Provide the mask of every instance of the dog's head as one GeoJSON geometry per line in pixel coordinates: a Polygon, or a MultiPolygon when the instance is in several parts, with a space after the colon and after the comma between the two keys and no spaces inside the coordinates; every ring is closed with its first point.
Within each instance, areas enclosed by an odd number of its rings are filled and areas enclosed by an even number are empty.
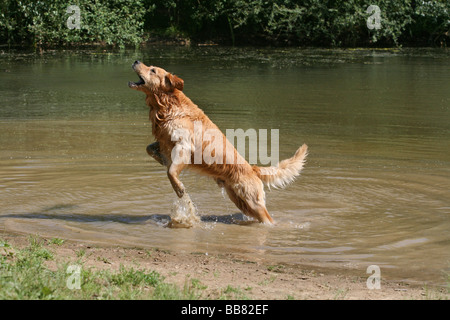
{"type": "Polygon", "coordinates": [[[139,61],[135,61],[132,66],[133,70],[138,74],[139,80],[138,82],[129,82],[128,85],[130,88],[148,93],[170,93],[177,89],[178,90],[183,90],[184,82],[182,79],[168,72],[161,68],[153,66],[147,66],[139,61]]]}

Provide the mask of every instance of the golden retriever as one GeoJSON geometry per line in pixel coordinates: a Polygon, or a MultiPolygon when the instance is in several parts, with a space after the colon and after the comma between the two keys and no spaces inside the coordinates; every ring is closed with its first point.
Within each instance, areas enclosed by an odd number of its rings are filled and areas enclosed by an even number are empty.
{"type": "Polygon", "coordinates": [[[167,174],[172,186],[178,197],[183,197],[185,190],[183,183],[179,179],[179,173],[186,168],[190,168],[212,177],[220,186],[224,187],[229,197],[245,215],[255,218],[261,223],[270,224],[275,223],[266,208],[264,187],[263,183],[275,187],[284,187],[297,177],[302,169],[307,155],[307,148],[305,144],[298,149],[293,157],[279,162],[277,166],[266,167],[252,166],[243,158],[221,132],[217,126],[183,93],[184,81],[180,78],[158,67],[146,65],[139,61],[135,61],[131,66],[139,78],[139,82],[129,82],[128,86],[133,89],[144,92],[146,96],[146,104],[150,107],[149,118],[152,123],[152,132],[157,141],[147,147],[147,153],[161,164],[167,167],[167,174]],[[208,132],[218,132],[221,134],[209,139],[200,139],[208,132]],[[198,155],[203,155],[209,151],[213,161],[205,159],[199,160],[198,155]]]}

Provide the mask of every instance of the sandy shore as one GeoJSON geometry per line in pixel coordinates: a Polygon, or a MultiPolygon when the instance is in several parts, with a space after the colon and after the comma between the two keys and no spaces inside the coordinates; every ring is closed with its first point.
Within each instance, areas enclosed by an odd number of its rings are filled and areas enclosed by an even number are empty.
{"type": "MultiPolygon", "coordinates": [[[[201,299],[214,299],[223,298],[226,288],[232,288],[226,297],[232,299],[270,300],[287,299],[356,299],[361,300],[384,299],[406,300],[439,299],[449,299],[447,289],[427,288],[400,283],[396,283],[381,279],[381,289],[368,290],[366,283],[367,279],[338,273],[334,270],[327,270],[298,265],[276,265],[264,264],[253,261],[239,259],[232,255],[221,255],[186,253],[162,250],[157,248],[148,249],[101,246],[84,242],[65,241],[60,245],[48,245],[55,258],[46,262],[48,269],[54,269],[59,263],[78,260],[80,250],[84,252],[82,259],[84,267],[99,269],[119,270],[120,266],[130,267],[156,271],[165,277],[165,281],[182,287],[190,279],[197,279],[204,289],[201,299]]],[[[23,248],[29,244],[29,236],[0,233],[0,239],[9,243],[12,247],[23,248]]],[[[51,239],[44,239],[44,243],[49,243],[51,239]]]]}

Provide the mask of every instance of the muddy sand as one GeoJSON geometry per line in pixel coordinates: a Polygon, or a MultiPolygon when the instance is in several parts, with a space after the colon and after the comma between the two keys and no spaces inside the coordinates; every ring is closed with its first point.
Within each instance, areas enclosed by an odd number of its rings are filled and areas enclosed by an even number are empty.
{"type": "MultiPolygon", "coordinates": [[[[449,299],[448,288],[434,288],[412,284],[394,282],[381,278],[380,289],[368,290],[367,285],[367,277],[361,277],[344,271],[309,266],[272,264],[265,262],[245,260],[232,254],[222,255],[168,251],[156,248],[149,249],[109,246],[66,240],[63,244],[50,246],[55,258],[46,262],[49,269],[55,269],[59,263],[70,261],[78,261],[77,252],[84,251],[83,266],[98,269],[118,270],[122,266],[143,269],[157,272],[164,276],[166,282],[175,284],[182,288],[188,279],[198,279],[205,289],[200,299],[215,299],[224,298],[223,293],[226,288],[234,288],[239,293],[225,298],[238,299],[265,300],[306,299],[323,300],[333,299],[346,300],[398,300],[449,299]]],[[[21,235],[0,233],[0,238],[7,241],[13,248],[22,248],[29,245],[29,235],[21,235]]],[[[48,244],[50,239],[42,239],[48,244]]]]}

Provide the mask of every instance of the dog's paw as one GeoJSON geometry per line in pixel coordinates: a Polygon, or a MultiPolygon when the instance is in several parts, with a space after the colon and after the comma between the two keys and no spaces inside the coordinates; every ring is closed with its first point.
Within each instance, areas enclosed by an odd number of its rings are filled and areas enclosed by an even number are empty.
{"type": "Polygon", "coordinates": [[[175,191],[178,197],[181,198],[184,196],[185,192],[185,191],[184,189],[180,189],[176,188],[175,191]]]}

